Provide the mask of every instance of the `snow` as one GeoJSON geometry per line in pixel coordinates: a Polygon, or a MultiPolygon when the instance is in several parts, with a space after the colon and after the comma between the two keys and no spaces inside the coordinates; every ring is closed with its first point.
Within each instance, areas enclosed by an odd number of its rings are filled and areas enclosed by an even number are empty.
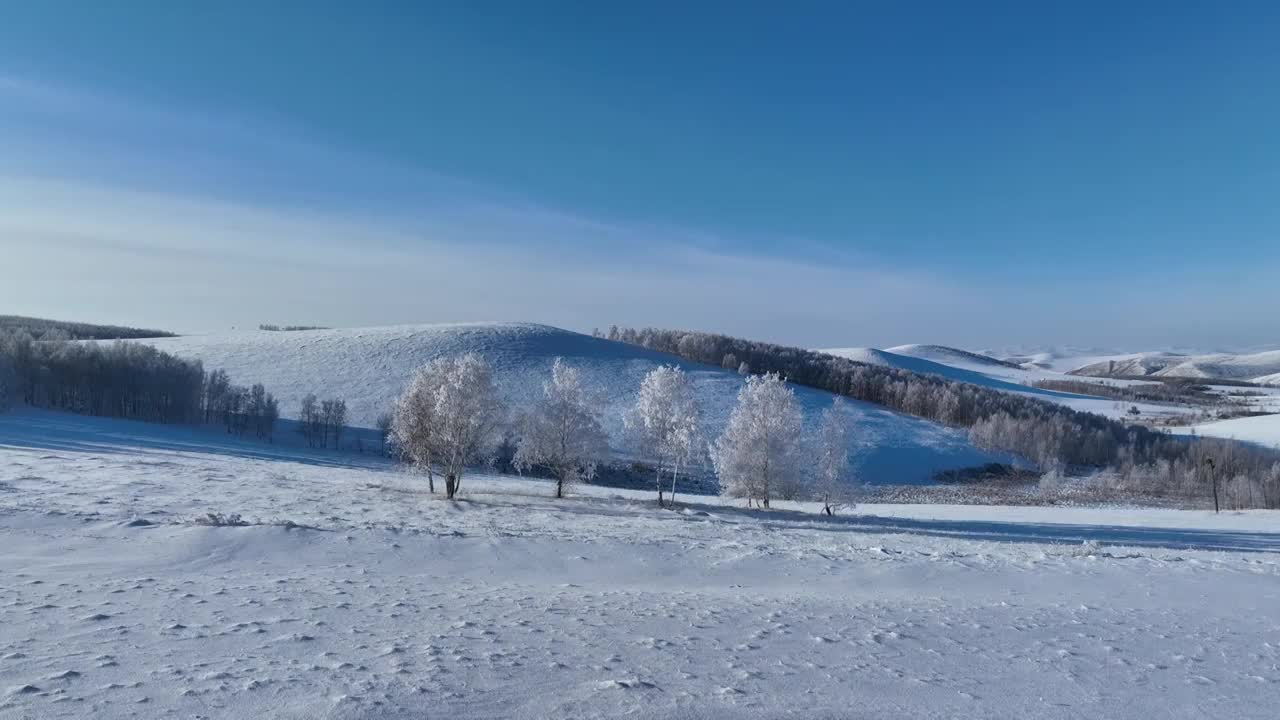
{"type": "MultiPolygon", "coordinates": [[[[939,376],[949,379],[1057,403],[1076,410],[1118,419],[1126,419],[1129,408],[1135,406],[1148,418],[1170,417],[1191,412],[1187,407],[1153,403],[1120,403],[1113,399],[1035,388],[1032,383],[1042,380],[1062,380],[1089,381],[1089,378],[1071,376],[1038,367],[1016,367],[961,350],[933,345],[907,345],[889,351],[870,348],[830,348],[816,351],[860,362],[939,376]]],[[[1132,381],[1108,379],[1108,383],[1119,384],[1132,381]]]]}
{"type": "MultiPolygon", "coordinates": [[[[1113,399],[1038,389],[1029,385],[1040,380],[1067,380],[1081,382],[1102,382],[1089,375],[1111,372],[1124,375],[1245,378],[1264,384],[1278,380],[1280,376],[1256,376],[1252,373],[1269,370],[1280,361],[1280,351],[1238,355],[1192,355],[1164,352],[1071,356],[1043,353],[1029,357],[1031,361],[1015,367],[962,350],[934,345],[906,345],[884,350],[869,348],[837,348],[818,351],[861,362],[920,372],[1058,403],[1076,410],[1131,422],[1128,411],[1136,405],[1144,419],[1166,420],[1197,413],[1204,409],[1189,405],[1119,402],[1113,399]]],[[[1174,434],[1196,433],[1203,436],[1240,440],[1270,446],[1280,446],[1280,414],[1167,427],[1174,434]]],[[[1246,388],[1261,397],[1247,397],[1250,409],[1260,412],[1280,413],[1277,388],[1246,388]]],[[[1106,384],[1127,385],[1153,382],[1139,378],[1106,378],[1106,384]]],[[[1208,386],[1223,395],[1243,391],[1238,386],[1208,386]]]]}
{"type": "Polygon", "coordinates": [[[1265,415],[1230,419],[1198,424],[1190,426],[1171,428],[1176,434],[1189,434],[1193,432],[1201,436],[1240,440],[1270,447],[1280,448],[1280,414],[1265,415]]]}
{"type": "Polygon", "coordinates": [[[647,494],[580,485],[566,500],[552,500],[550,483],[498,476],[468,476],[458,503],[423,494],[421,481],[369,456],[274,447],[194,430],[26,411],[0,419],[0,716],[56,718],[208,717],[235,718],[849,717],[1271,717],[1280,696],[1280,540],[1278,511],[1213,513],[1141,509],[867,506],[837,518],[822,518],[814,505],[782,503],[772,511],[749,510],[700,496],[677,512],[656,509],[647,494]],[[248,526],[209,527],[194,520],[207,512],[239,513],[248,526]]]}
{"type": "Polygon", "coordinates": [[[1280,349],[1253,353],[1214,353],[1189,355],[1164,352],[1150,352],[1112,358],[1097,358],[1088,363],[1083,363],[1074,371],[1080,374],[1146,375],[1164,377],[1213,378],[1250,381],[1267,384],[1280,372],[1280,349]]]}
{"type": "MultiPolygon", "coordinates": [[[[261,382],[280,400],[282,417],[296,417],[301,400],[307,393],[346,399],[350,424],[370,429],[406,386],[414,369],[434,358],[478,352],[494,367],[495,382],[513,407],[533,404],[556,358],[561,356],[581,373],[584,386],[602,405],[602,422],[616,452],[624,456],[623,415],[636,399],[643,376],[661,364],[678,364],[689,376],[704,416],[706,436],[714,439],[726,423],[744,378],[735,372],[687,362],[646,349],[542,325],[523,323],[464,323],[285,332],[247,331],[146,340],[149,344],[182,357],[200,359],[207,369],[226,369],[235,383],[261,382]]],[[[844,409],[855,431],[851,435],[852,470],[864,482],[922,483],[943,470],[1011,460],[1008,456],[974,449],[963,432],[865,403],[849,402],[844,409]]],[[[831,404],[831,394],[809,388],[795,387],[807,427],[816,427],[822,410],[831,404]]]]}

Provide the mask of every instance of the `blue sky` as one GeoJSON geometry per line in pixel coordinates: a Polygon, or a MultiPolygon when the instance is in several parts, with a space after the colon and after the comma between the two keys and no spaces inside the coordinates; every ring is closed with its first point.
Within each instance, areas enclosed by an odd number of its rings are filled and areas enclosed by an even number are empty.
{"type": "Polygon", "coordinates": [[[616,3],[0,3],[0,245],[16,266],[64,266],[62,283],[20,271],[0,286],[0,305],[13,312],[206,330],[268,322],[343,324],[525,318],[582,329],[614,322],[695,327],[813,345],[944,342],[974,347],[1026,344],[1241,346],[1280,343],[1276,282],[1280,268],[1280,142],[1280,9],[1270,3],[883,3],[766,4],[616,3]]]}

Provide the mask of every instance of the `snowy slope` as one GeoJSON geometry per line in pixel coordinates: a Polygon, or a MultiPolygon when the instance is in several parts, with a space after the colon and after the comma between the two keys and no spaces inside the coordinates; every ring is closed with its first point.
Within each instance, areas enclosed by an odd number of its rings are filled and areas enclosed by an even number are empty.
{"type": "MultiPolygon", "coordinates": [[[[522,323],[475,323],[469,324],[398,326],[289,332],[252,331],[148,340],[151,345],[183,357],[200,359],[208,369],[224,368],[237,383],[261,382],[281,399],[283,416],[296,417],[302,397],[309,392],[346,399],[351,424],[371,428],[378,414],[387,411],[415,368],[434,357],[473,351],[484,355],[495,368],[496,380],[514,407],[528,402],[540,389],[556,356],[580,368],[586,383],[604,405],[604,421],[617,449],[621,449],[622,414],[633,402],[643,374],[659,364],[677,363],[690,372],[703,408],[709,437],[717,435],[727,420],[743,378],[735,373],[712,367],[682,362],[671,356],[620,343],[542,325],[522,323]]],[[[869,404],[852,402],[845,405],[856,430],[852,433],[854,469],[866,482],[922,482],[940,470],[1009,459],[972,448],[963,433],[869,404]]],[[[832,402],[830,394],[799,386],[795,389],[809,423],[816,423],[819,413],[832,402]]]]}
{"type": "Polygon", "coordinates": [[[1090,359],[1071,369],[1069,374],[1096,377],[1138,377],[1155,375],[1186,360],[1188,356],[1165,352],[1149,352],[1090,359]]]}
{"type": "Polygon", "coordinates": [[[929,360],[953,366],[963,366],[970,365],[978,367],[1019,369],[1020,364],[999,359],[986,355],[946,346],[927,344],[910,344],[887,348],[888,352],[896,354],[929,360]]]}
{"type": "Polygon", "coordinates": [[[1222,353],[1191,355],[1163,352],[1154,352],[1104,358],[1097,358],[1074,369],[1072,374],[1094,376],[1145,376],[1207,378],[1252,381],[1266,384],[1275,380],[1273,376],[1280,375],[1280,350],[1243,354],[1222,353]]]}
{"type": "MultiPolygon", "coordinates": [[[[952,380],[969,383],[1058,403],[1077,410],[1125,420],[1130,407],[1137,406],[1146,419],[1162,419],[1194,414],[1203,409],[1191,406],[1156,403],[1119,403],[1112,399],[1038,389],[1029,385],[1040,380],[1089,381],[1091,377],[1106,378],[1105,382],[1115,385],[1138,384],[1152,381],[1133,378],[1108,378],[1112,374],[1120,376],[1138,375],[1163,376],[1176,371],[1188,377],[1195,371],[1202,376],[1239,377],[1270,368],[1278,353],[1267,352],[1236,356],[1209,355],[1193,356],[1166,352],[1079,356],[1047,353],[1017,357],[1027,361],[1020,365],[993,360],[978,354],[937,345],[906,345],[884,350],[869,348],[833,348],[819,351],[861,362],[942,376],[952,380]]],[[[1200,435],[1259,443],[1269,446],[1280,445],[1280,422],[1275,422],[1276,417],[1255,417],[1172,427],[1171,432],[1186,434],[1193,430],[1200,435]]],[[[1268,396],[1251,399],[1251,409],[1263,412],[1280,412],[1280,405],[1264,388],[1252,390],[1268,396]]],[[[1280,380],[1278,375],[1252,378],[1256,380],[1280,380]]],[[[1229,393],[1240,388],[1221,387],[1218,392],[1229,393]]]]}
{"type": "Polygon", "coordinates": [[[864,363],[900,369],[918,373],[938,375],[953,380],[986,386],[1004,390],[1031,393],[1046,392],[1018,384],[1040,376],[1031,371],[998,362],[985,363],[958,356],[949,356],[949,362],[942,361],[937,353],[930,353],[933,357],[923,357],[886,350],[853,347],[821,349],[817,351],[864,363]]]}
{"type": "MultiPolygon", "coordinates": [[[[1032,366],[1019,366],[940,346],[901,346],[908,349],[930,355],[937,359],[932,359],[871,348],[839,348],[821,349],[817,351],[860,362],[939,376],[955,381],[978,385],[1001,391],[1019,394],[1064,405],[1080,411],[1111,417],[1122,418],[1132,403],[1120,404],[1111,399],[1043,389],[1032,386],[1037,380],[1078,378],[1066,378],[1060,373],[1032,366]]],[[[1141,412],[1150,417],[1159,417],[1186,412],[1186,409],[1150,403],[1136,403],[1141,412]]]]}
{"type": "Polygon", "coordinates": [[[1128,509],[865,506],[832,519],[810,505],[782,503],[772,511],[749,510],[701,497],[679,512],[656,509],[647,494],[584,486],[557,502],[546,483],[495,476],[467,478],[460,503],[423,494],[421,480],[382,466],[341,467],[331,453],[276,449],[223,438],[202,447],[198,430],[27,411],[0,417],[0,717],[117,720],[140,717],[405,719],[414,718],[989,718],[1271,718],[1280,699],[1280,538],[1275,511],[1223,513],[1128,509]],[[193,521],[206,512],[240,513],[246,527],[205,527],[193,521]]]}
{"type": "Polygon", "coordinates": [[[1194,432],[1201,436],[1213,437],[1238,440],[1280,449],[1280,413],[1258,416],[1237,418],[1198,424],[1190,426],[1173,428],[1172,431],[1178,434],[1188,434],[1194,432]]]}
{"type": "Polygon", "coordinates": [[[1280,351],[1270,351],[1244,355],[1220,354],[1197,356],[1178,364],[1160,371],[1159,375],[1177,377],[1218,378],[1236,380],[1257,380],[1280,372],[1280,351]]]}

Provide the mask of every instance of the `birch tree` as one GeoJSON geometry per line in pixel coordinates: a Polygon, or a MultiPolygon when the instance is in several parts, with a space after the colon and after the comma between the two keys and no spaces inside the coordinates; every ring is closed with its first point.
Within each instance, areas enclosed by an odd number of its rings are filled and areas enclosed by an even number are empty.
{"type": "Polygon", "coordinates": [[[762,376],[749,376],[739,393],[737,403],[725,429],[712,446],[712,460],[719,479],[723,496],[746,498],[749,506],[753,500],[767,508],[775,485],[780,481],[789,481],[799,474],[800,446],[802,418],[792,390],[779,375],[770,373],[762,376]]]}
{"type": "Polygon", "coordinates": [[[823,503],[823,513],[832,516],[849,497],[848,482],[848,424],[844,411],[845,401],[837,395],[830,406],[822,414],[819,432],[819,444],[816,455],[815,482],[815,496],[823,503]]]}
{"type": "Polygon", "coordinates": [[[556,480],[555,496],[561,499],[566,485],[593,478],[598,464],[608,458],[608,438],[599,421],[599,412],[582,388],[579,371],[557,358],[552,368],[552,378],[543,385],[543,395],[522,419],[520,440],[512,463],[521,471],[534,467],[544,467],[552,473],[556,480]]]}
{"type": "Polygon", "coordinates": [[[433,434],[436,429],[435,404],[445,375],[444,360],[436,359],[415,370],[406,389],[395,402],[389,418],[387,437],[402,459],[427,475],[429,492],[434,493],[434,453],[436,449],[433,434]]]}
{"type": "Polygon", "coordinates": [[[503,411],[488,363],[479,354],[469,353],[463,356],[433,360],[416,372],[409,387],[397,402],[392,425],[392,435],[405,457],[413,464],[427,468],[433,492],[432,469],[444,476],[446,497],[453,500],[459,490],[465,468],[488,462],[500,441],[503,411]]]}
{"type": "Polygon", "coordinates": [[[680,471],[696,460],[702,448],[700,411],[689,378],[680,368],[673,366],[661,366],[649,372],[642,381],[636,403],[624,416],[625,429],[634,444],[656,461],[655,479],[659,506],[663,505],[663,472],[669,473],[671,480],[671,502],[674,506],[677,481],[680,471]]]}

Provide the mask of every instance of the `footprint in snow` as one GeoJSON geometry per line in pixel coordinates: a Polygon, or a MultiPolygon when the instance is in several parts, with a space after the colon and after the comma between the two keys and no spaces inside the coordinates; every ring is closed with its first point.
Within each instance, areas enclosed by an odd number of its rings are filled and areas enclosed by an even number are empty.
{"type": "Polygon", "coordinates": [[[613,679],[601,682],[597,685],[600,690],[618,689],[626,690],[631,689],[642,689],[646,690],[653,689],[658,689],[656,684],[634,678],[629,679],[613,679]]]}

